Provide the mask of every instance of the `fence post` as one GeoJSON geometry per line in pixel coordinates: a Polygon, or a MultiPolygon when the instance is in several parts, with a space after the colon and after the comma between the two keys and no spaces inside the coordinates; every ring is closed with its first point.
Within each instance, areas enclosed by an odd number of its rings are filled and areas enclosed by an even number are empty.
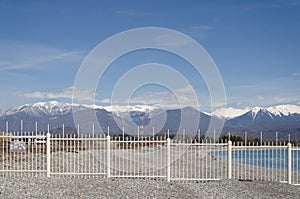
{"type": "Polygon", "coordinates": [[[170,138],[167,138],[167,181],[170,182],[170,138]]]}
{"type": "Polygon", "coordinates": [[[232,179],[232,141],[229,140],[228,143],[228,179],[232,179]]]}
{"type": "Polygon", "coordinates": [[[287,177],[288,179],[287,180],[288,184],[292,184],[292,147],[291,143],[288,143],[287,145],[288,149],[287,147],[288,151],[288,158],[287,156],[288,160],[288,166],[287,171],[288,169],[287,177]]]}
{"type": "Polygon", "coordinates": [[[107,178],[110,178],[110,137],[108,134],[107,139],[107,178]]]}
{"type": "Polygon", "coordinates": [[[46,135],[46,173],[47,177],[50,177],[50,140],[51,134],[48,132],[46,135]]]}

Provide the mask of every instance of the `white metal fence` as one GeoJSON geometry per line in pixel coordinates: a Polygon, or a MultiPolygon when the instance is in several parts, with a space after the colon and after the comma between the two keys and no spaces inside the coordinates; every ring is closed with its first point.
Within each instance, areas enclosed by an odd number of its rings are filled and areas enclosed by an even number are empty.
{"type": "Polygon", "coordinates": [[[180,140],[163,137],[146,137],[120,136],[112,137],[98,134],[84,135],[73,134],[69,135],[61,134],[57,135],[30,133],[1,133],[0,138],[0,174],[8,176],[23,175],[39,176],[44,175],[49,177],[54,175],[65,176],[73,176],[119,178],[152,178],[173,181],[194,180],[199,181],[229,179],[252,180],[276,181],[299,185],[299,173],[300,169],[299,154],[299,148],[288,143],[274,142],[260,143],[243,143],[227,141],[217,143],[210,140],[189,139],[180,140]]]}
{"type": "Polygon", "coordinates": [[[46,146],[43,144],[39,144],[37,140],[45,140],[46,137],[37,135],[35,136],[24,136],[22,135],[5,133],[5,134],[0,135],[0,142],[1,152],[0,156],[1,158],[0,171],[2,174],[11,175],[18,173],[21,175],[28,173],[32,175],[37,175],[46,172],[46,146]]]}

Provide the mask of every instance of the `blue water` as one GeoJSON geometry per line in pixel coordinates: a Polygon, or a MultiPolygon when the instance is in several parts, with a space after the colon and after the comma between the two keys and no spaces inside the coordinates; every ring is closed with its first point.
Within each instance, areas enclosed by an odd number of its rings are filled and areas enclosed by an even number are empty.
{"type": "MultiPolygon", "coordinates": [[[[271,168],[276,169],[287,169],[288,162],[287,161],[287,150],[273,150],[269,149],[267,150],[248,150],[232,151],[232,161],[239,163],[246,164],[255,165],[263,167],[271,168]]],[[[292,151],[292,167],[294,172],[300,172],[300,151],[292,151]]],[[[220,151],[218,152],[211,152],[210,154],[217,158],[228,159],[228,155],[227,151],[220,151]]]]}

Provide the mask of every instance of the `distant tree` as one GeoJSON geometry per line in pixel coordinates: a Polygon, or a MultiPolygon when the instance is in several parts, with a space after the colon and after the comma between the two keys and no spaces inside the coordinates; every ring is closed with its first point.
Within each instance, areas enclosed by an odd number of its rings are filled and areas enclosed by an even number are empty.
{"type": "MultiPolygon", "coordinates": [[[[234,142],[244,142],[245,141],[242,137],[234,135],[231,135],[230,138],[231,141],[234,142]]],[[[227,140],[228,141],[229,140],[229,136],[227,135],[223,135],[219,138],[219,142],[222,142],[223,140],[223,142],[227,140]]]]}

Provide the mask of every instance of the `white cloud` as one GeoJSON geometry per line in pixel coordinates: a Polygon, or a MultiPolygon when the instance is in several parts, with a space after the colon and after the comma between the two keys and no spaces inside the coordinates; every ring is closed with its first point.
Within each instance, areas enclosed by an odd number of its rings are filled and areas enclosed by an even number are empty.
{"type": "Polygon", "coordinates": [[[188,45],[189,45],[190,41],[185,38],[182,37],[175,34],[163,34],[159,36],[158,35],[155,39],[154,37],[154,42],[155,42],[161,45],[168,47],[172,47],[172,48],[185,46],[188,45]]]}
{"type": "Polygon", "coordinates": [[[256,96],[255,95],[254,100],[263,100],[265,98],[263,96],[259,95],[260,96],[256,96]]]}
{"type": "Polygon", "coordinates": [[[212,30],[213,29],[215,28],[209,25],[192,25],[194,26],[190,26],[186,29],[182,31],[184,32],[190,36],[194,38],[196,38],[202,40],[206,39],[206,38],[208,35],[208,31],[212,30]]]}
{"type": "Polygon", "coordinates": [[[80,101],[93,101],[94,92],[91,90],[83,90],[72,86],[65,89],[61,92],[42,92],[38,91],[30,93],[18,93],[18,95],[27,98],[48,99],[56,99],[63,98],[72,99],[80,101]]]}
{"type": "Polygon", "coordinates": [[[110,98],[104,98],[98,102],[105,103],[110,103],[111,102],[110,98]]]}
{"type": "Polygon", "coordinates": [[[81,60],[84,56],[83,52],[77,51],[69,51],[55,48],[43,45],[37,44],[28,43],[20,42],[7,42],[5,43],[0,43],[0,71],[6,71],[18,69],[44,67],[49,63],[52,63],[56,61],[65,62],[72,62],[81,60]]]}
{"type": "Polygon", "coordinates": [[[298,100],[297,98],[291,97],[275,97],[275,102],[283,103],[287,103],[298,100]]]}
{"type": "Polygon", "coordinates": [[[190,85],[186,87],[172,90],[172,94],[171,92],[152,92],[130,99],[130,103],[143,104],[157,104],[167,108],[175,108],[188,107],[193,107],[199,109],[199,103],[197,100],[196,95],[194,95],[193,89],[190,85]]]}
{"type": "Polygon", "coordinates": [[[221,108],[225,106],[226,106],[226,101],[216,101],[211,103],[211,108],[214,109],[221,108]]]}
{"type": "Polygon", "coordinates": [[[236,104],[237,106],[241,106],[243,103],[240,101],[239,100],[236,104]]]}
{"type": "Polygon", "coordinates": [[[293,76],[296,77],[300,77],[300,73],[293,73],[293,76]]]}
{"type": "Polygon", "coordinates": [[[178,95],[192,95],[194,94],[194,90],[192,86],[190,85],[187,86],[182,88],[175,89],[173,92],[178,95]]]}

